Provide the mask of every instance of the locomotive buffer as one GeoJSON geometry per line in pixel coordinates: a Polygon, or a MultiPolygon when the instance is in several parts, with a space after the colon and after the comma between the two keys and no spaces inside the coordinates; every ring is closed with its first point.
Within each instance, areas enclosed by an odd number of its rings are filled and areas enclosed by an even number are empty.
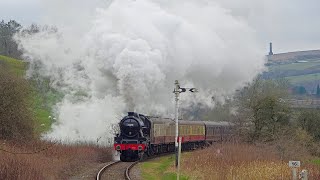
{"type": "Polygon", "coordinates": [[[175,163],[176,169],[178,166],[178,137],[179,133],[178,123],[178,119],[179,111],[178,113],[179,107],[179,97],[180,93],[186,92],[188,90],[193,93],[196,92],[198,92],[196,88],[181,88],[179,83],[178,80],[175,80],[175,88],[173,92],[174,94],[175,92],[175,125],[176,129],[175,134],[175,163]]]}

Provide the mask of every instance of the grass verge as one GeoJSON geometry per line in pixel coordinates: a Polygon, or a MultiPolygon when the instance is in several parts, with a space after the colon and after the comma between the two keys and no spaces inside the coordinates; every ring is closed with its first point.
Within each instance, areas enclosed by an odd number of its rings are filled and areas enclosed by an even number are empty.
{"type": "MultiPolygon", "coordinates": [[[[176,174],[173,169],[174,169],[173,164],[174,166],[174,160],[175,160],[173,155],[169,155],[171,156],[167,156],[158,158],[145,162],[143,162],[140,166],[141,171],[142,175],[142,178],[146,180],[175,180],[177,179],[176,174]]],[[[180,178],[182,180],[186,180],[189,178],[186,176],[181,175],[180,178]]]]}

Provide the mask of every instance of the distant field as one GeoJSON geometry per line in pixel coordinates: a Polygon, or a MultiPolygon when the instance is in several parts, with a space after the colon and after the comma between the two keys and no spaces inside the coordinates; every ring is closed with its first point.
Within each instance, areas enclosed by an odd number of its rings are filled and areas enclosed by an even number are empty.
{"type": "Polygon", "coordinates": [[[266,74],[270,74],[272,78],[284,78],[288,80],[293,85],[298,85],[302,84],[311,83],[311,84],[315,81],[320,80],[320,59],[314,59],[310,60],[306,59],[301,61],[309,61],[307,62],[296,63],[284,64],[277,64],[269,66],[269,72],[266,74]]]}
{"type": "Polygon", "coordinates": [[[315,81],[320,79],[320,73],[316,73],[312,74],[297,76],[292,76],[284,78],[289,80],[289,82],[291,82],[293,84],[299,84],[305,82],[311,81],[315,81]]]}
{"type": "MultiPolygon", "coordinates": [[[[45,102],[44,95],[39,93],[39,91],[33,86],[33,82],[31,80],[30,82],[32,90],[32,95],[30,98],[31,104],[33,105],[34,115],[36,122],[36,126],[35,128],[37,132],[44,132],[49,130],[51,126],[52,121],[48,118],[50,115],[50,110],[49,108],[45,106],[45,102]]],[[[24,76],[26,72],[27,63],[16,59],[0,55],[0,63],[2,62],[3,63],[11,69],[12,73],[16,73],[19,76],[24,76]]]]}
{"type": "Polygon", "coordinates": [[[270,71],[280,71],[297,70],[303,70],[316,66],[320,65],[320,60],[316,61],[301,63],[296,63],[280,65],[275,65],[270,67],[270,71]]]}

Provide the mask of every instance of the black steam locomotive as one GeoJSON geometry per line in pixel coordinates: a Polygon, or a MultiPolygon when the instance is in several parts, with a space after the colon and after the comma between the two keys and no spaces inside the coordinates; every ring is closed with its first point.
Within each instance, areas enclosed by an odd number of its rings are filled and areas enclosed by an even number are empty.
{"type": "MultiPolygon", "coordinates": [[[[120,133],[114,139],[114,147],[120,154],[120,161],[134,161],[140,158],[145,154],[149,156],[167,152],[173,152],[175,149],[175,124],[174,120],[168,118],[152,117],[146,116],[133,112],[128,112],[128,115],[123,118],[119,123],[120,129],[120,133]]],[[[179,136],[182,137],[182,150],[190,150],[205,146],[214,142],[223,141],[229,138],[232,134],[232,124],[225,122],[199,121],[191,121],[179,120],[179,136]]]]}

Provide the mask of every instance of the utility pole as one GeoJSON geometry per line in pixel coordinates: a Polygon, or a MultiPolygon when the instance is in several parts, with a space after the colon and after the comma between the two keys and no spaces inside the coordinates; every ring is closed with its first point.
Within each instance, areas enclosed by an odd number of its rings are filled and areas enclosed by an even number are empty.
{"type": "Polygon", "coordinates": [[[175,93],[175,124],[176,128],[175,139],[175,166],[177,170],[178,164],[178,148],[179,150],[178,142],[179,130],[178,125],[179,125],[178,121],[179,111],[179,97],[180,93],[186,92],[186,90],[188,90],[193,93],[193,92],[197,92],[197,89],[195,88],[181,88],[179,83],[178,80],[175,80],[175,88],[173,93],[175,93]]]}
{"type": "Polygon", "coordinates": [[[180,86],[178,80],[176,80],[175,83],[175,87],[174,91],[175,95],[175,125],[176,129],[175,134],[175,165],[176,169],[178,165],[178,129],[179,131],[178,126],[178,121],[179,111],[178,113],[179,106],[179,102],[180,86]]]}

